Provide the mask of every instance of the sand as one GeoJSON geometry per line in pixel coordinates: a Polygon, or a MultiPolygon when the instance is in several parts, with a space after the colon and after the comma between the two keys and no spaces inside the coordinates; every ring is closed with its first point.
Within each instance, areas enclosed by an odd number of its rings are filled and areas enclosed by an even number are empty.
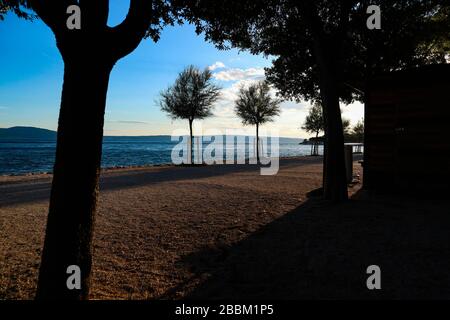
{"type": "MultiPolygon", "coordinates": [[[[441,253],[450,248],[447,232],[435,232],[444,227],[448,230],[448,217],[442,213],[445,204],[436,202],[433,207],[389,199],[367,198],[359,189],[362,184],[355,184],[348,191],[358,199],[339,206],[332,206],[314,198],[308,198],[308,192],[321,187],[322,167],[320,158],[303,157],[282,160],[279,173],[275,176],[261,176],[256,166],[151,167],[107,170],[102,175],[94,244],[94,260],[91,299],[272,298],[290,299],[307,298],[450,297],[449,278],[443,270],[449,270],[448,258],[441,253]],[[383,292],[373,293],[365,288],[365,267],[375,263],[381,264],[386,272],[383,292]],[[404,267],[408,261],[419,264],[419,268],[404,267]],[[417,210],[410,212],[412,205],[417,210]]],[[[0,299],[33,299],[45,227],[51,175],[38,175],[0,178],[0,299]]],[[[355,161],[354,172],[361,176],[361,166],[355,161]]]]}

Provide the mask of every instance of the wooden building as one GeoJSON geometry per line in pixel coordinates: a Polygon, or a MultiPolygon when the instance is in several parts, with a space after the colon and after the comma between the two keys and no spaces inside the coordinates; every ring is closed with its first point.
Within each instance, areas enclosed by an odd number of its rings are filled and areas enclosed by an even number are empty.
{"type": "Polygon", "coordinates": [[[434,65],[413,69],[385,74],[377,77],[369,84],[365,109],[364,183],[364,187],[370,190],[394,192],[399,191],[428,191],[432,192],[441,191],[449,191],[450,171],[450,65],[434,65]]]}

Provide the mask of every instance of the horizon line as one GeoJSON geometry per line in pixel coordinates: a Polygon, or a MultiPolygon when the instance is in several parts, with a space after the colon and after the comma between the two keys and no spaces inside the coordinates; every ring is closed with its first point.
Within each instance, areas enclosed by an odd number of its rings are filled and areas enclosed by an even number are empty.
{"type": "MultiPolygon", "coordinates": [[[[152,135],[103,135],[103,138],[108,137],[132,137],[136,138],[143,137],[172,137],[172,135],[168,134],[156,134],[152,135]]],[[[29,128],[47,130],[52,132],[57,133],[57,130],[50,129],[41,127],[27,126],[23,126],[17,125],[19,126],[5,127],[1,127],[0,129],[24,128],[29,128]]],[[[279,136],[278,136],[278,138],[297,139],[305,140],[310,138],[297,137],[279,136]]],[[[238,136],[251,137],[255,136],[256,138],[256,135],[239,135],[238,136]]],[[[192,136],[196,137],[203,136],[201,137],[207,136],[211,136],[209,135],[195,135],[195,134],[192,136]]],[[[265,135],[260,135],[260,137],[268,137],[265,135]]],[[[227,136],[226,134],[222,134],[222,136],[227,136]]]]}

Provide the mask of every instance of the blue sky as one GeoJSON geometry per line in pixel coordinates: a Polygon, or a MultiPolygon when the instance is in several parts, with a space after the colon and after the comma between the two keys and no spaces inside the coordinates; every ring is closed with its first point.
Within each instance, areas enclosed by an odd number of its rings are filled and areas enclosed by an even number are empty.
{"type": "MultiPolygon", "coordinates": [[[[259,80],[264,77],[263,68],[271,65],[270,59],[235,50],[219,51],[210,43],[205,42],[202,36],[196,36],[193,26],[185,25],[165,28],[157,44],[150,40],[144,40],[134,52],[118,62],[112,72],[109,85],[105,126],[105,135],[146,135],[171,134],[174,129],[187,127],[184,121],[173,121],[160,111],[155,102],[160,91],[170,85],[185,66],[192,64],[202,68],[212,67],[216,83],[223,87],[222,98],[214,108],[215,116],[202,121],[203,129],[215,128],[223,131],[227,128],[243,128],[233,113],[233,101],[240,86],[259,80]]],[[[29,22],[21,20],[10,13],[0,25],[0,127],[8,127],[20,125],[33,126],[56,130],[63,74],[63,63],[55,44],[53,34],[41,21],[29,22]]],[[[299,129],[307,112],[308,103],[297,104],[287,101],[282,107],[282,114],[266,128],[278,130],[281,136],[304,137],[309,136],[299,129]]],[[[128,9],[128,1],[120,0],[110,0],[110,26],[120,23],[125,16],[128,9]]],[[[355,122],[363,116],[363,109],[360,104],[344,107],[344,116],[355,122]]]]}

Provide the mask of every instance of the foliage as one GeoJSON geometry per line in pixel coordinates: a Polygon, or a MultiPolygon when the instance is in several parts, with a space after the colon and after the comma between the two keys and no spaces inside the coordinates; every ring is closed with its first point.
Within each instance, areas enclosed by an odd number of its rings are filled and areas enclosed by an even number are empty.
{"type": "MultiPolygon", "coordinates": [[[[32,20],[36,18],[40,18],[50,27],[54,30],[64,30],[66,23],[66,10],[68,6],[75,4],[80,6],[82,12],[87,12],[86,16],[90,16],[98,21],[94,23],[103,22],[103,17],[108,17],[109,5],[109,0],[95,0],[97,1],[85,0],[78,1],[70,0],[58,0],[57,2],[50,0],[0,0],[0,20],[4,19],[5,14],[9,11],[15,13],[18,17],[32,20]]],[[[130,8],[126,18],[119,26],[112,28],[114,30],[126,30],[129,32],[139,29],[144,28],[142,36],[145,38],[150,38],[156,42],[160,39],[160,34],[164,27],[176,23],[184,23],[180,15],[181,7],[173,5],[172,1],[164,0],[154,0],[150,1],[136,0],[130,0],[130,8]]]]}
{"type": "MultiPolygon", "coordinates": [[[[319,133],[324,131],[324,123],[322,107],[319,103],[314,103],[312,107],[309,110],[309,112],[302,127],[302,129],[309,133],[315,134],[315,138],[312,138],[308,141],[313,144],[313,148],[311,152],[312,155],[318,155],[317,144],[320,143],[322,138],[319,138],[319,133]]],[[[342,124],[345,141],[348,142],[362,143],[364,139],[364,121],[363,119],[357,122],[352,129],[350,119],[342,118],[342,124]]]]}
{"type": "Polygon", "coordinates": [[[335,53],[337,61],[336,70],[341,69],[342,76],[339,87],[339,96],[343,102],[349,103],[355,100],[362,100],[366,81],[372,74],[432,63],[445,63],[445,55],[449,53],[450,5],[440,0],[427,0],[421,1],[409,0],[372,0],[368,1],[346,0],[320,0],[288,1],[266,0],[261,1],[219,0],[215,1],[199,0],[196,6],[190,8],[188,18],[197,24],[198,32],[205,32],[207,39],[213,41],[220,48],[236,47],[258,53],[275,56],[272,67],[266,70],[267,78],[279,91],[284,98],[298,100],[320,100],[319,67],[317,63],[317,44],[315,40],[319,37],[326,45],[325,49],[335,53]],[[366,10],[369,5],[379,5],[382,10],[382,30],[369,30],[366,26],[367,15],[366,10]]]}
{"type": "MultiPolygon", "coordinates": [[[[316,134],[317,137],[319,133],[324,131],[324,121],[322,107],[320,103],[316,102],[309,110],[309,112],[302,127],[306,132],[316,134]]],[[[345,136],[349,136],[353,134],[350,120],[342,117],[342,125],[345,136]]],[[[353,130],[355,130],[356,126],[364,126],[363,122],[358,122],[358,123],[353,130]]]]}
{"type": "Polygon", "coordinates": [[[342,124],[344,135],[344,136],[348,136],[350,134],[351,130],[351,123],[349,119],[343,118],[342,119],[342,124]]]}
{"type": "Polygon", "coordinates": [[[363,120],[359,120],[355,125],[352,130],[352,137],[354,141],[355,142],[362,143],[364,140],[364,122],[363,120]]]}
{"type": "Polygon", "coordinates": [[[187,119],[191,121],[195,119],[202,119],[211,115],[211,109],[214,103],[219,98],[220,92],[220,88],[212,83],[212,73],[207,69],[201,71],[193,66],[189,66],[180,73],[173,86],[162,92],[160,102],[161,110],[169,114],[174,119],[187,119]]]}
{"type": "Polygon", "coordinates": [[[261,82],[251,85],[247,88],[242,87],[239,92],[237,101],[235,103],[235,111],[237,115],[242,121],[243,125],[258,125],[273,121],[273,117],[280,115],[280,109],[279,105],[281,101],[280,99],[273,98],[270,93],[270,86],[265,82],[261,82]]]}
{"type": "Polygon", "coordinates": [[[325,130],[324,129],[323,106],[317,102],[309,109],[309,112],[302,127],[306,132],[315,134],[315,138],[311,138],[310,140],[312,144],[311,155],[319,155],[319,151],[318,146],[320,142],[318,137],[320,132],[325,130]]]}
{"type": "Polygon", "coordinates": [[[324,131],[324,123],[322,107],[319,103],[315,102],[313,105],[309,110],[309,112],[302,127],[306,132],[316,134],[316,137],[320,132],[324,131]]]}
{"type": "Polygon", "coordinates": [[[37,15],[33,14],[30,10],[29,6],[28,1],[24,0],[18,0],[14,1],[6,0],[0,0],[0,21],[3,20],[8,11],[13,12],[17,17],[28,20],[33,20],[37,18],[37,15]]]}
{"type": "MultiPolygon", "coordinates": [[[[342,65],[343,75],[340,90],[340,97],[345,104],[356,100],[363,101],[366,82],[374,74],[434,63],[445,63],[445,57],[450,51],[448,44],[450,25],[449,5],[443,6],[441,1],[379,1],[371,1],[371,4],[379,4],[382,9],[382,30],[370,30],[365,27],[365,20],[367,16],[365,9],[368,4],[362,1],[349,12],[350,21],[349,30],[344,40],[342,65]]],[[[312,98],[316,100],[320,98],[318,90],[319,85],[318,68],[313,59],[314,51],[310,49],[287,50],[274,60],[273,66],[266,70],[268,80],[278,88],[282,96],[296,100],[312,98]]],[[[289,41],[285,40],[286,49],[289,41]]]]}

